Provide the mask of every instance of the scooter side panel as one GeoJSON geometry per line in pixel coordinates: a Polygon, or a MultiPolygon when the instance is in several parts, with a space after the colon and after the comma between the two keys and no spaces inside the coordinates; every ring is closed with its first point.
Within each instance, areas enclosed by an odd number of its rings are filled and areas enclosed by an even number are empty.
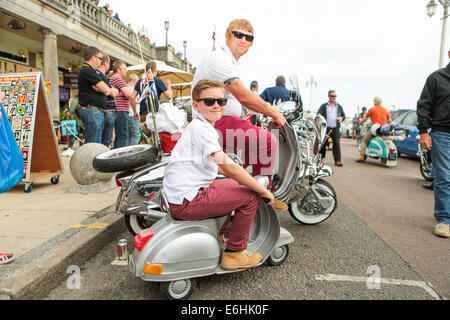
{"type": "Polygon", "coordinates": [[[160,220],[151,227],[155,234],[147,243],[141,251],[136,250],[133,254],[133,259],[136,265],[136,275],[147,281],[169,281],[207,275],[215,272],[220,256],[220,248],[217,241],[218,227],[222,225],[226,217],[204,220],[198,221],[175,221],[170,218],[165,218],[160,220]],[[153,264],[159,264],[163,266],[161,275],[157,275],[147,274],[143,272],[146,262],[153,264]]]}
{"type": "Polygon", "coordinates": [[[370,142],[368,146],[367,145],[366,154],[367,156],[374,157],[387,158],[387,152],[385,144],[381,139],[377,137],[373,137],[370,142]]]}

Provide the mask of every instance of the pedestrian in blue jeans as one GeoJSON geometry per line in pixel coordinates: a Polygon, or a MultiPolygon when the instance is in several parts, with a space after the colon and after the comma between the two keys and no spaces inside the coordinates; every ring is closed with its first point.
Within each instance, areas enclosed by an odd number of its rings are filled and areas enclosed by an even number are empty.
{"type": "Polygon", "coordinates": [[[107,103],[107,96],[111,95],[111,90],[108,86],[96,72],[95,69],[100,66],[103,58],[102,52],[98,49],[94,47],[88,47],[85,49],[84,56],[85,61],[78,75],[78,82],[80,114],[84,124],[85,129],[84,133],[85,143],[95,142],[100,144],[102,141],[102,134],[104,126],[104,117],[103,110],[107,103]]]}
{"type": "Polygon", "coordinates": [[[110,59],[107,54],[103,54],[103,58],[100,66],[96,70],[97,73],[108,86],[111,90],[111,95],[107,97],[107,106],[103,109],[104,113],[104,130],[103,128],[101,143],[108,147],[109,147],[112,141],[112,136],[115,123],[115,117],[116,105],[115,98],[118,94],[118,90],[112,87],[108,79],[105,74],[107,73],[110,68],[110,59]]]}
{"type": "MultiPolygon", "coordinates": [[[[116,97],[116,110],[115,131],[115,135],[114,148],[118,148],[128,146],[128,115],[131,107],[129,101],[132,94],[132,91],[124,80],[127,75],[127,68],[125,63],[121,61],[117,60],[113,64],[112,68],[114,72],[110,79],[111,86],[119,90],[119,93],[116,97]]],[[[134,106],[133,111],[135,119],[139,119],[139,117],[134,106]]]]}
{"type": "MultiPolygon", "coordinates": [[[[434,197],[435,201],[434,216],[438,223],[435,227],[434,232],[437,236],[450,238],[450,62],[446,67],[438,70],[429,75],[427,79],[417,104],[418,127],[420,135],[420,143],[421,147],[427,150],[431,150],[431,156],[433,169],[434,183],[434,197]],[[431,127],[431,134],[426,131],[431,127]]],[[[448,53],[450,59],[450,50],[448,53]]]]}
{"type": "MultiPolygon", "coordinates": [[[[135,145],[139,144],[141,137],[140,128],[139,109],[136,105],[140,105],[137,97],[135,101],[135,109],[138,115],[138,119],[135,118],[133,108],[131,104],[131,99],[133,99],[133,94],[130,100],[130,107],[127,124],[128,128],[128,145],[135,145]]],[[[129,77],[128,85],[132,91],[133,91],[136,84],[138,80],[138,76],[135,74],[131,74],[129,77]]]]}

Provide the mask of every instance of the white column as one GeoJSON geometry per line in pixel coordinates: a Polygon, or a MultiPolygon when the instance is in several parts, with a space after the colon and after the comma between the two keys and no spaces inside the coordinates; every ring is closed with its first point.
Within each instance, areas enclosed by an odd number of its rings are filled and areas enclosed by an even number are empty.
{"type": "Polygon", "coordinates": [[[44,38],[44,51],[43,49],[44,75],[43,73],[44,79],[49,78],[51,82],[50,92],[47,98],[52,119],[55,120],[59,120],[59,87],[58,64],[57,39],[57,35],[53,32],[49,30],[43,30],[44,38]]]}

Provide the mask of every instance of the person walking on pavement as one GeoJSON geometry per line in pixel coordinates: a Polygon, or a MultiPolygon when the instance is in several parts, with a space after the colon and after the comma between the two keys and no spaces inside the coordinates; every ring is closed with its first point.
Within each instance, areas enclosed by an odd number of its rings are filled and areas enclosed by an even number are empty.
{"type": "Polygon", "coordinates": [[[111,90],[108,86],[96,72],[95,69],[99,67],[102,61],[103,56],[100,50],[94,47],[88,47],[85,49],[84,56],[85,61],[78,75],[79,105],[79,114],[83,121],[85,129],[84,132],[85,143],[95,142],[98,143],[102,143],[102,136],[104,125],[104,115],[103,110],[107,104],[107,97],[112,94],[111,90]]]}
{"type": "Polygon", "coordinates": [[[114,128],[115,118],[116,104],[115,99],[118,93],[117,89],[112,87],[106,75],[106,74],[110,68],[110,59],[107,54],[103,53],[103,58],[100,66],[96,70],[97,73],[108,86],[111,90],[111,95],[107,97],[107,104],[103,111],[104,111],[104,115],[105,121],[104,127],[102,135],[102,143],[107,147],[109,147],[112,141],[113,130],[114,128]]]}
{"type": "MultiPolygon", "coordinates": [[[[220,132],[222,146],[225,151],[243,151],[243,159],[246,166],[252,165],[252,176],[262,175],[267,176],[271,186],[273,170],[275,165],[278,142],[273,133],[255,126],[250,122],[241,118],[243,106],[257,113],[261,113],[272,118],[277,128],[283,126],[286,121],[283,115],[269,103],[263,100],[246,87],[240,79],[239,64],[239,59],[248,52],[253,43],[254,37],[253,27],[249,21],[244,19],[235,19],[229,23],[225,34],[226,44],[217,50],[210,53],[203,59],[197,68],[193,81],[193,86],[202,79],[216,79],[225,84],[225,95],[228,100],[224,116],[215,123],[215,128],[220,132]],[[250,146],[259,146],[254,148],[250,146]]],[[[277,199],[274,204],[275,209],[286,210],[288,206],[277,199]]],[[[192,113],[194,118],[197,113],[193,108],[192,113]]]]}
{"type": "MultiPolygon", "coordinates": [[[[382,127],[391,121],[390,114],[388,110],[382,106],[381,107],[382,99],[379,97],[375,97],[373,103],[374,101],[374,107],[369,110],[364,117],[364,118],[359,121],[359,124],[362,125],[366,121],[367,121],[370,116],[371,119],[371,125],[378,124],[382,127]]],[[[373,137],[371,130],[368,130],[364,137],[363,137],[361,141],[360,158],[355,162],[364,162],[366,158],[365,153],[368,144],[373,137]]]]}
{"type": "Polygon", "coordinates": [[[276,104],[280,102],[290,101],[290,93],[288,89],[286,87],[286,81],[284,76],[278,76],[276,79],[276,86],[267,88],[264,90],[260,96],[263,100],[272,104],[276,104]]]}
{"type": "MultiPolygon", "coordinates": [[[[326,119],[327,123],[327,132],[329,132],[332,139],[333,151],[333,155],[334,161],[336,166],[342,166],[341,158],[340,141],[340,126],[341,122],[345,119],[345,114],[343,108],[340,104],[336,102],[337,95],[335,90],[329,90],[328,95],[329,101],[321,105],[319,109],[317,114],[321,115],[326,119]]],[[[327,143],[323,145],[320,151],[323,160],[324,158],[325,160],[327,143]]]]}
{"type": "MultiPolygon", "coordinates": [[[[128,142],[128,117],[130,109],[130,99],[132,95],[132,91],[124,80],[126,78],[127,70],[126,64],[122,61],[118,60],[113,63],[113,74],[110,79],[110,84],[120,92],[116,97],[116,116],[114,129],[115,129],[114,149],[122,147],[127,146],[128,142]]],[[[135,119],[139,119],[136,109],[132,107],[133,113],[135,119]]]]}
{"type": "MultiPolygon", "coordinates": [[[[434,184],[434,214],[437,224],[434,229],[434,232],[437,236],[450,238],[450,63],[444,68],[442,68],[430,74],[426,80],[425,84],[417,104],[418,127],[420,136],[419,142],[421,147],[427,150],[431,150],[431,156],[433,168],[434,184]],[[427,132],[431,127],[431,134],[427,132]]],[[[450,59],[450,50],[448,54],[450,59]]]]}

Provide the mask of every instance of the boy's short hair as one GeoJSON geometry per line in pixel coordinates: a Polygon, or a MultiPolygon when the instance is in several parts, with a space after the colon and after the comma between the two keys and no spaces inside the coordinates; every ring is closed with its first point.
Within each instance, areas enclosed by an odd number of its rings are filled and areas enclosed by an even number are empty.
{"type": "Polygon", "coordinates": [[[212,79],[203,79],[198,82],[194,87],[192,93],[192,99],[196,101],[200,98],[200,95],[203,90],[210,88],[221,88],[225,93],[225,88],[222,82],[218,80],[212,79]]]}

